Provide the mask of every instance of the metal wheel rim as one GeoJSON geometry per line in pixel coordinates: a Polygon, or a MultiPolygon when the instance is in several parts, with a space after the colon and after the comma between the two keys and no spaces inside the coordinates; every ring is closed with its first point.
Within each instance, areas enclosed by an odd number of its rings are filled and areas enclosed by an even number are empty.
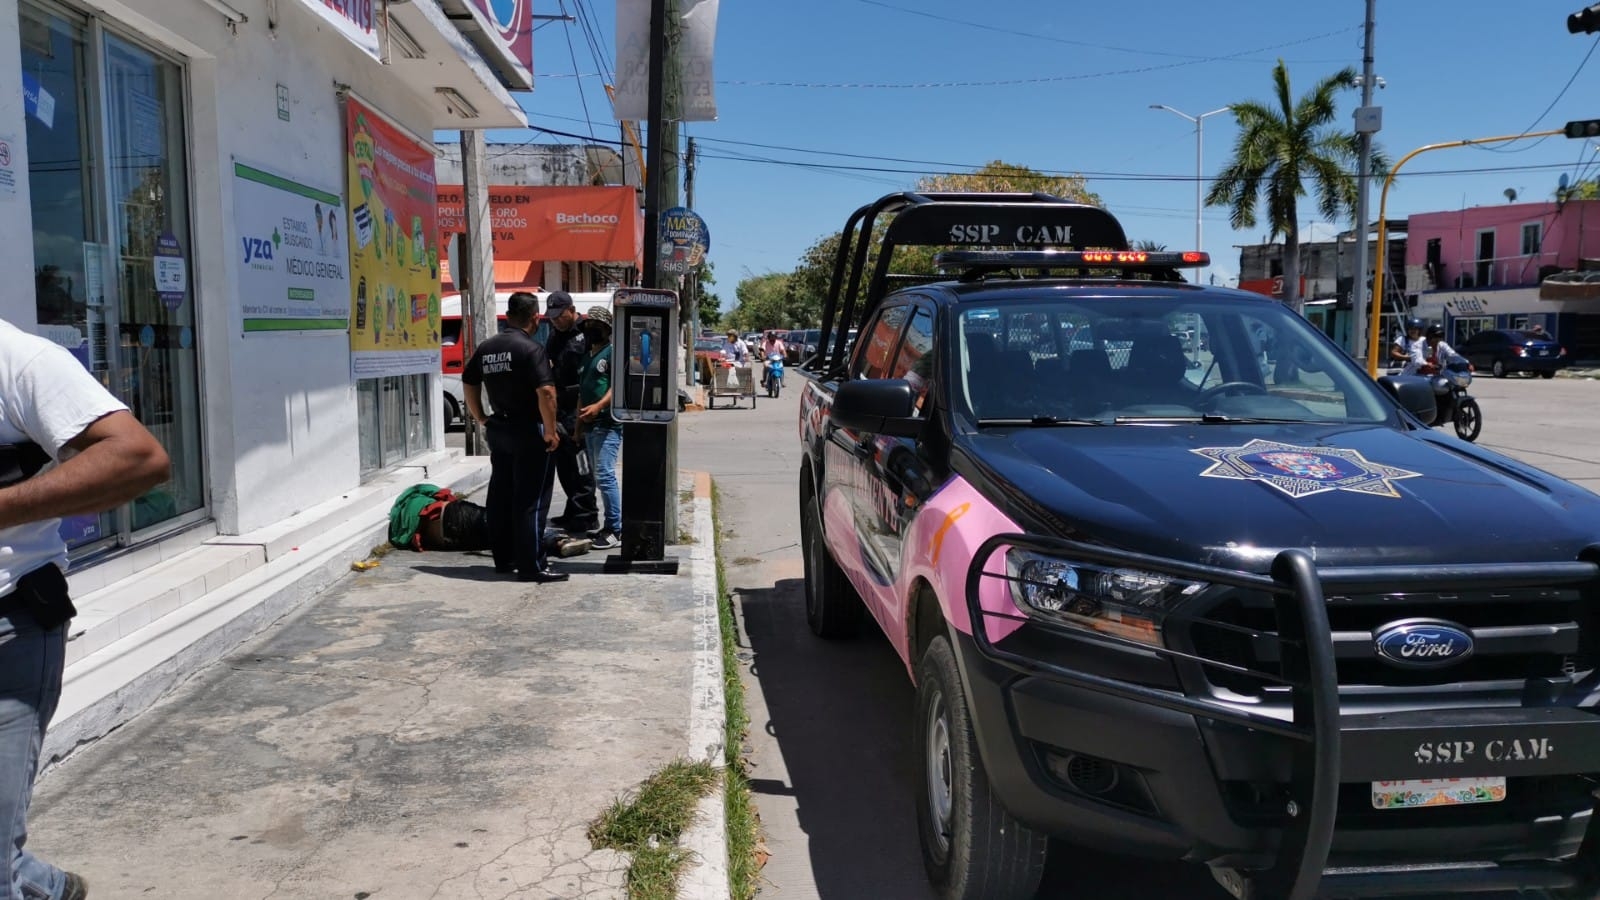
{"type": "Polygon", "coordinates": [[[1455,424],[1458,437],[1469,440],[1476,435],[1480,412],[1476,405],[1466,405],[1458,408],[1455,424]]]}
{"type": "Polygon", "coordinates": [[[952,768],[950,748],[950,729],[942,693],[936,691],[930,699],[927,726],[926,757],[926,793],[934,834],[934,839],[941,854],[948,853],[950,842],[950,823],[953,803],[952,768]]]}

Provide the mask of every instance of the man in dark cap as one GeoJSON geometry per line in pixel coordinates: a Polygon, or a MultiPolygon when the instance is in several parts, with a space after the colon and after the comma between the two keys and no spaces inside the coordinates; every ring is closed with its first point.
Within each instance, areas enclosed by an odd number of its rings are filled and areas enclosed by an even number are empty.
{"type": "Polygon", "coordinates": [[[505,330],[480,344],[463,369],[464,397],[470,416],[487,430],[491,467],[487,501],[491,546],[496,572],[517,572],[520,580],[538,582],[566,581],[569,575],[549,569],[543,539],[555,475],[551,457],[562,442],[557,429],[555,384],[543,346],[532,337],[538,304],[533,294],[520,293],[508,298],[505,330]],[[492,415],[485,412],[481,392],[487,389],[492,415]]]}
{"type": "Polygon", "coordinates": [[[546,303],[546,320],[535,337],[543,343],[551,366],[558,398],[557,417],[563,440],[555,455],[556,472],[566,499],[563,514],[551,518],[551,523],[574,535],[585,535],[599,528],[599,520],[594,481],[586,451],[577,437],[577,415],[580,378],[589,356],[587,342],[578,325],[579,317],[570,294],[558,289],[548,295],[546,303]]]}
{"type": "Polygon", "coordinates": [[[595,480],[604,503],[604,524],[592,537],[592,549],[602,550],[617,547],[622,529],[620,484],[617,471],[622,441],[622,426],[611,415],[613,395],[612,310],[599,305],[589,308],[583,327],[589,347],[589,355],[581,377],[579,420],[595,480]]]}

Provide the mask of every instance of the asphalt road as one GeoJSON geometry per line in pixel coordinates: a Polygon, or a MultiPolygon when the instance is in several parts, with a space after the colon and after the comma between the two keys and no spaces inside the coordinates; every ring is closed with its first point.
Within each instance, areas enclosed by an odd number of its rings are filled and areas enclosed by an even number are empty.
{"type": "MultiPolygon", "coordinates": [[[[913,692],[908,676],[887,641],[871,625],[855,640],[828,643],[812,637],[804,622],[796,489],[800,458],[796,428],[798,376],[782,398],[681,416],[679,465],[712,472],[720,492],[724,558],[741,625],[741,649],[752,723],[749,751],[756,799],[771,856],[764,871],[763,896],[791,900],[873,897],[883,900],[924,900],[932,896],[924,880],[915,831],[910,739],[913,692]]],[[[1583,379],[1512,379],[1481,378],[1472,386],[1486,417],[1480,443],[1600,492],[1600,418],[1591,413],[1600,397],[1600,383],[1583,379]]],[[[1139,896],[1224,898],[1204,870],[1054,848],[1042,898],[1067,895],[1092,900],[1139,896]]]]}

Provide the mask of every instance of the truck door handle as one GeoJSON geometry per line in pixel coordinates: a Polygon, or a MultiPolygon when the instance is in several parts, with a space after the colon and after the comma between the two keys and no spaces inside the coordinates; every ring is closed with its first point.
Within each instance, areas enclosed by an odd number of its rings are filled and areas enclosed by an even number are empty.
{"type": "Polygon", "coordinates": [[[861,460],[867,460],[873,457],[875,449],[872,439],[868,437],[862,439],[855,444],[852,449],[855,456],[861,460]]]}

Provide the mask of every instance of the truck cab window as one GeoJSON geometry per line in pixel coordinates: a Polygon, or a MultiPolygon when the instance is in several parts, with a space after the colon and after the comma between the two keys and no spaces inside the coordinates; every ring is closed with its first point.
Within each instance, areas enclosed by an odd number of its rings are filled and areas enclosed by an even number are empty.
{"type": "Polygon", "coordinates": [[[909,307],[898,305],[885,308],[867,332],[868,338],[860,347],[853,373],[855,378],[880,379],[887,377],[900,334],[906,322],[909,307]]]}

